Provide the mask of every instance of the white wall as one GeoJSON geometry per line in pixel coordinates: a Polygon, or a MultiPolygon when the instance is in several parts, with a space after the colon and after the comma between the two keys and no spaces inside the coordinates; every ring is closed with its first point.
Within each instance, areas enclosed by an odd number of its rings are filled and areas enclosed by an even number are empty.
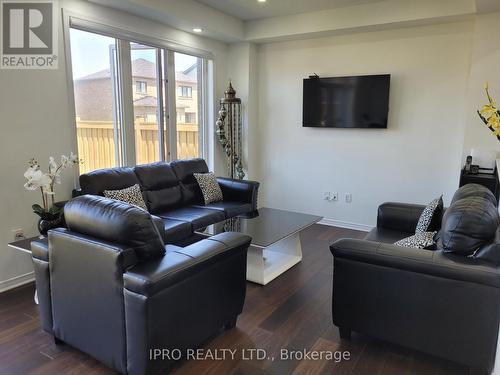
{"type": "Polygon", "coordinates": [[[227,74],[236,91],[236,95],[242,100],[243,151],[243,166],[246,174],[245,179],[257,179],[259,164],[258,152],[256,152],[258,145],[257,131],[258,119],[258,82],[256,78],[258,77],[257,66],[257,45],[245,42],[231,44],[229,47],[227,64],[228,70],[227,74]]]}
{"type": "MultiPolygon", "coordinates": [[[[0,213],[0,291],[32,279],[32,268],[30,256],[8,248],[6,244],[14,239],[10,229],[23,228],[27,236],[37,234],[36,226],[37,218],[31,211],[31,205],[40,201],[39,194],[25,191],[23,174],[30,158],[36,157],[43,163],[51,156],[56,156],[76,150],[76,137],[74,121],[71,117],[73,103],[69,102],[62,29],[62,17],[59,17],[59,69],[53,71],[45,70],[0,70],[0,110],[4,132],[0,149],[0,175],[2,175],[0,213]]],[[[60,1],[61,6],[95,21],[124,28],[141,33],[210,51],[215,54],[215,87],[220,96],[227,82],[226,69],[226,44],[190,34],[121,12],[80,1],[66,1],[60,1]]],[[[69,198],[74,179],[70,172],[65,174],[64,185],[57,187],[57,199],[69,198]]],[[[221,169],[221,159],[217,158],[215,166],[217,171],[221,169]]]]}
{"type": "Polygon", "coordinates": [[[464,156],[469,155],[472,148],[495,151],[500,154],[500,143],[488,128],[483,123],[479,118],[475,110],[480,108],[488,102],[483,88],[484,82],[489,82],[490,86],[490,93],[500,104],[500,77],[499,73],[500,59],[500,46],[498,42],[498,33],[492,32],[492,30],[496,30],[500,24],[500,12],[491,14],[478,16],[476,17],[470,73],[468,84],[467,107],[468,108],[464,138],[464,156]]]}
{"type": "Polygon", "coordinates": [[[384,201],[400,201],[426,203],[442,193],[447,204],[458,184],[465,122],[465,96],[472,42],[473,23],[463,22],[287,42],[271,43],[260,46],[258,52],[259,90],[259,146],[254,150],[261,158],[259,177],[262,187],[260,205],[318,214],[331,219],[370,226],[375,224],[377,206],[384,201]],[[317,129],[302,127],[302,79],[313,73],[323,76],[334,76],[391,73],[391,81],[389,125],[387,130],[317,129]],[[327,203],[323,198],[323,191],[339,192],[339,202],[327,203]],[[344,203],[345,192],[352,193],[352,204],[344,203]]]}

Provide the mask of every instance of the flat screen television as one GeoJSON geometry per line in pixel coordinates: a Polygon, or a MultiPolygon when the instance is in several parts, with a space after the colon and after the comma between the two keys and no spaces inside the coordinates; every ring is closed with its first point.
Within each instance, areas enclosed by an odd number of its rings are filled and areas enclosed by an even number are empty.
{"type": "Polygon", "coordinates": [[[303,127],[338,128],[387,128],[389,103],[390,74],[374,75],[339,77],[317,78],[304,79],[303,86],[303,127]]]}

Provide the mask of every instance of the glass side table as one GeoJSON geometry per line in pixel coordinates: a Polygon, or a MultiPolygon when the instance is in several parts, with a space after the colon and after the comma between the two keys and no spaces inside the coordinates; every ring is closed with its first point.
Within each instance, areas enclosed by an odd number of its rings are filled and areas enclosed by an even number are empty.
{"type": "MultiPolygon", "coordinates": [[[[36,241],[38,241],[46,244],[48,241],[47,237],[39,236],[34,236],[36,237],[32,237],[23,239],[9,243],[8,244],[9,247],[17,250],[22,252],[29,253],[31,256],[31,242],[36,241]]],[[[37,305],[38,303],[38,299],[37,292],[35,289],[34,301],[37,305]]]]}

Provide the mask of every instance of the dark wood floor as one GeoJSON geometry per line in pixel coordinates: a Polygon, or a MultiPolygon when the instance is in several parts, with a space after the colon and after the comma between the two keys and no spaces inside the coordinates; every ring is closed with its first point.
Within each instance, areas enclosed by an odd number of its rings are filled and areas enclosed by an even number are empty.
{"type": "MultiPolygon", "coordinates": [[[[230,348],[257,348],[266,350],[269,357],[275,356],[276,360],[243,360],[239,354],[235,360],[217,361],[187,361],[180,364],[173,370],[173,374],[252,374],[371,374],[423,374],[427,375],[466,374],[466,369],[456,364],[353,333],[352,341],[340,340],[337,329],[331,322],[332,259],[327,245],[340,237],[363,237],[364,233],[338,228],[315,225],[301,233],[303,252],[302,262],[264,287],[248,283],[245,307],[235,329],[225,332],[206,344],[205,348],[215,349],[230,348]],[[278,359],[281,347],[293,350],[349,351],[352,359],[336,363],[332,361],[282,361],[278,359]]],[[[116,373],[88,356],[66,345],[54,346],[51,336],[40,329],[37,307],[33,302],[34,285],[0,295],[0,374],[112,374],[116,373]]]]}

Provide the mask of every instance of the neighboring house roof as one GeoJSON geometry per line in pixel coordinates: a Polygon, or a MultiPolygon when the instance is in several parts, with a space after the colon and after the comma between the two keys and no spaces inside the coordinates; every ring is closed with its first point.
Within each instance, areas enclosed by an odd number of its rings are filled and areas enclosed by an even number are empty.
{"type": "MultiPolygon", "coordinates": [[[[156,64],[148,60],[141,58],[132,61],[132,76],[135,77],[154,79],[156,78],[156,64]]],[[[194,64],[184,71],[176,71],[176,81],[197,83],[195,66],[198,64],[194,64]]],[[[90,80],[105,79],[109,79],[111,76],[110,69],[106,69],[88,75],[78,79],[76,81],[90,80]]]]}
{"type": "Polygon", "coordinates": [[[157,105],[157,100],[155,97],[151,96],[145,96],[145,97],[134,100],[134,106],[154,107],[158,106],[157,105]]]}

